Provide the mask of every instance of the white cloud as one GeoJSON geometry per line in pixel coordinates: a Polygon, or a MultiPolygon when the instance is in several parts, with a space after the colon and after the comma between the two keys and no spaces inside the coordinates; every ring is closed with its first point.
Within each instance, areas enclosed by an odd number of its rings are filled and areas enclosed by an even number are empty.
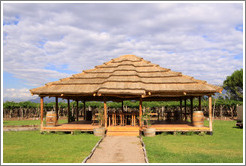
{"type": "Polygon", "coordinates": [[[3,100],[6,101],[16,101],[20,102],[21,101],[25,101],[37,98],[37,96],[32,96],[31,94],[27,88],[17,89],[12,88],[10,89],[4,89],[3,94],[3,100]]]}
{"type": "Polygon", "coordinates": [[[41,86],[48,81],[70,76],[64,69],[77,73],[103,63],[124,54],[135,54],[163,67],[182,72],[187,75],[191,75],[198,79],[202,79],[214,84],[222,84],[224,79],[235,70],[243,67],[243,33],[235,28],[243,24],[243,4],[223,3],[189,3],[135,4],[64,4],[60,3],[52,4],[42,4],[26,3],[24,4],[4,3],[3,8],[3,20],[6,24],[3,28],[4,33],[3,38],[3,58],[4,70],[12,74],[16,77],[25,80],[26,84],[34,86],[41,86]]]}

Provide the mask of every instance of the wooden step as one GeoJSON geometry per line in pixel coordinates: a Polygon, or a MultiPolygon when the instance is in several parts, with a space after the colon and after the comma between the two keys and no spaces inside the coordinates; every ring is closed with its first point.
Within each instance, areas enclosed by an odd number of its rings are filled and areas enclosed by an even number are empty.
{"type": "Polygon", "coordinates": [[[139,136],[139,131],[107,131],[107,136],[139,136]]]}
{"type": "Polygon", "coordinates": [[[124,127],[126,126],[122,127],[120,126],[117,126],[113,127],[108,127],[107,130],[110,131],[139,131],[139,127],[124,127]]]}

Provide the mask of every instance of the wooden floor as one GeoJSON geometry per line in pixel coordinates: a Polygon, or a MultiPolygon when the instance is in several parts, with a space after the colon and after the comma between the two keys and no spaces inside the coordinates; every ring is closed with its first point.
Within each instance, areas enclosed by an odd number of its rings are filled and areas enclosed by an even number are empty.
{"type": "Polygon", "coordinates": [[[100,126],[97,124],[92,124],[92,122],[90,121],[75,121],[75,122],[60,124],[53,127],[51,127],[45,126],[40,129],[43,131],[72,131],[76,130],[83,131],[93,131],[94,128],[98,128],[100,126]]]}
{"type": "MultiPolygon", "coordinates": [[[[95,123],[93,125],[92,121],[78,121],[74,122],[62,124],[60,124],[56,126],[52,127],[45,126],[40,129],[43,131],[72,131],[76,130],[85,131],[93,131],[94,128],[98,128],[100,127],[99,125],[95,123]]],[[[209,127],[203,126],[205,127],[195,127],[188,123],[173,124],[169,124],[164,123],[160,124],[153,124],[149,127],[154,128],[155,128],[157,132],[161,132],[184,131],[209,131],[209,127]]],[[[140,128],[139,126],[134,126],[128,125],[126,126],[111,126],[107,127],[107,135],[118,135],[123,134],[123,135],[127,133],[130,135],[139,135],[139,131],[143,131],[146,127],[144,126],[140,128]]]]}
{"type": "MultiPolygon", "coordinates": [[[[189,124],[154,124],[149,127],[154,128],[155,128],[157,132],[166,132],[171,131],[169,132],[176,131],[209,131],[209,127],[203,126],[205,127],[195,127],[189,124]]],[[[141,128],[143,129],[146,127],[141,128]]]]}

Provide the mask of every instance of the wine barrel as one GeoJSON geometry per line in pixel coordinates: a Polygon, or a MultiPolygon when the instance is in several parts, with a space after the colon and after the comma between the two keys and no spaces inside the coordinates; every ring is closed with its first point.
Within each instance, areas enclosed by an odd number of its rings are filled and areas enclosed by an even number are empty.
{"type": "Polygon", "coordinates": [[[198,127],[203,127],[204,125],[204,118],[203,111],[194,111],[193,114],[193,126],[198,127]]]}
{"type": "Polygon", "coordinates": [[[57,115],[55,111],[48,111],[46,114],[46,126],[51,127],[55,126],[57,123],[57,115]]]}
{"type": "Polygon", "coordinates": [[[155,136],[156,132],[156,129],[154,128],[146,128],[144,131],[144,136],[148,137],[152,137],[155,136]]]}
{"type": "Polygon", "coordinates": [[[101,128],[94,128],[93,131],[94,135],[97,136],[104,136],[105,134],[105,128],[103,127],[99,127],[101,128]]]}

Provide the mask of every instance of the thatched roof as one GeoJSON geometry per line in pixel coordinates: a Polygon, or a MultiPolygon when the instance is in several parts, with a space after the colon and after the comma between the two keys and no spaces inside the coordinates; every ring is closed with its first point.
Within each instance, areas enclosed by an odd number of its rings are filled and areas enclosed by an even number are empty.
{"type": "Polygon", "coordinates": [[[124,55],[109,61],[92,69],[83,71],[82,73],[72,75],[71,77],[65,78],[58,81],[48,83],[44,86],[30,90],[32,94],[36,94],[46,96],[88,96],[92,97],[101,96],[116,96],[121,98],[138,96],[147,97],[170,97],[193,96],[197,96],[210,95],[217,92],[221,92],[223,88],[206,83],[206,81],[197,80],[192,77],[184,75],[180,72],[175,72],[152,63],[134,55],[124,55]]]}

